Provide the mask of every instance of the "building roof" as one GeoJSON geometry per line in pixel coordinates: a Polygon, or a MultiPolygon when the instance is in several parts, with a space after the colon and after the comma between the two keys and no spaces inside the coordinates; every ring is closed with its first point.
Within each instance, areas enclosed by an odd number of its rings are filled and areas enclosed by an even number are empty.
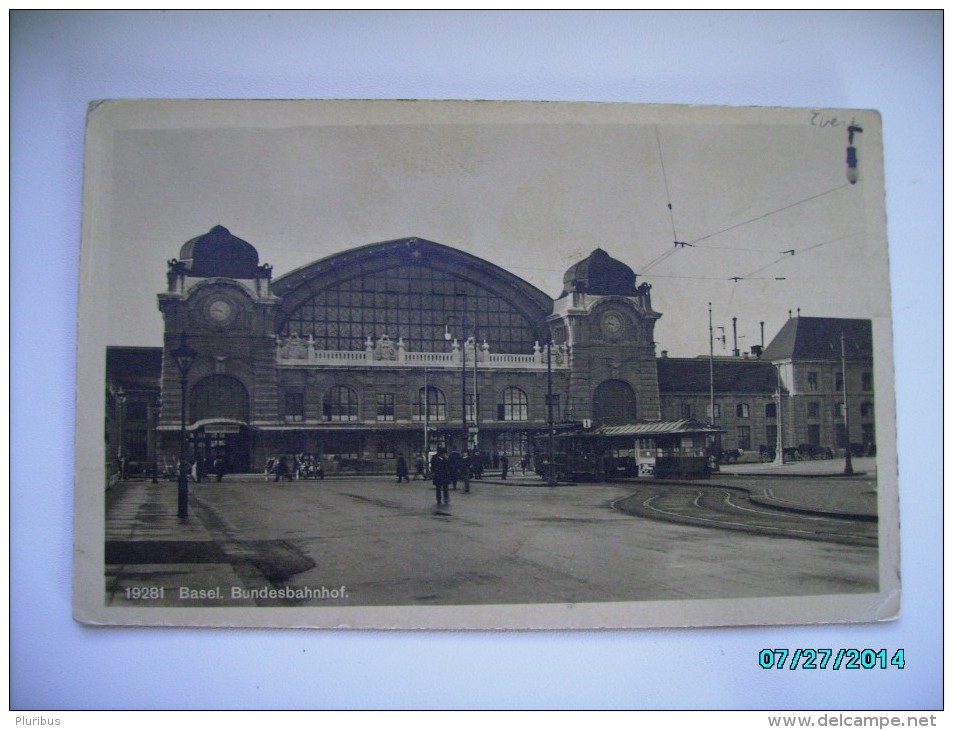
{"type": "Polygon", "coordinates": [[[133,347],[107,346],[106,351],[106,369],[107,379],[116,384],[158,385],[161,375],[162,357],[163,351],[161,347],[133,347]]]}
{"type": "Polygon", "coordinates": [[[871,320],[866,319],[848,319],[798,316],[789,319],[765,349],[761,359],[772,361],[791,360],[825,361],[824,360],[836,361],[841,358],[841,335],[844,335],[844,352],[848,360],[872,360],[873,353],[871,320]]]}
{"type": "Polygon", "coordinates": [[[507,301],[529,321],[543,324],[545,319],[552,311],[553,299],[539,289],[509,271],[478,257],[443,244],[416,237],[410,237],[369,244],[334,254],[298,268],[272,281],[272,291],[283,300],[279,310],[286,315],[320,291],[344,281],[409,265],[430,268],[449,278],[470,282],[493,295],[507,301]]]}
{"type": "Polygon", "coordinates": [[[705,394],[709,393],[713,381],[715,393],[750,394],[773,395],[777,390],[777,372],[772,363],[762,359],[713,359],[711,370],[708,357],[689,358],[664,358],[657,359],[658,380],[660,393],[692,393],[705,394]]]}
{"type": "Polygon", "coordinates": [[[636,296],[635,273],[629,266],[613,258],[601,249],[597,248],[589,256],[570,267],[564,275],[564,289],[559,298],[573,291],[598,295],[636,296]]]}
{"type": "Polygon", "coordinates": [[[238,279],[251,279],[256,278],[259,258],[257,250],[249,243],[235,236],[226,228],[217,224],[208,232],[187,241],[181,248],[179,259],[189,266],[189,275],[193,277],[224,277],[238,279]]]}

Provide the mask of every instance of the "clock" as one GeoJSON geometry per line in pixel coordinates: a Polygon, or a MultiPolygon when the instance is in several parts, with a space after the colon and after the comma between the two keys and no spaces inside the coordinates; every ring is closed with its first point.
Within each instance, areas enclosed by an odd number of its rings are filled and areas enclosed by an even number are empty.
{"type": "Polygon", "coordinates": [[[601,318],[601,327],[605,337],[612,338],[620,336],[624,328],[625,324],[623,316],[616,312],[608,312],[601,318]]]}
{"type": "Polygon", "coordinates": [[[223,298],[217,297],[211,299],[206,306],[206,314],[208,318],[213,324],[222,325],[229,323],[232,319],[234,314],[234,308],[231,302],[223,298]]]}

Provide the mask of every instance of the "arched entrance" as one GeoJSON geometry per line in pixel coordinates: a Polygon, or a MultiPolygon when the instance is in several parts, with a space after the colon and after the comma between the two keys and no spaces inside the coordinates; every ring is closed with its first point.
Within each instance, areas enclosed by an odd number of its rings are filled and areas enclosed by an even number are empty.
{"type": "Polygon", "coordinates": [[[593,419],[597,425],[617,425],[634,422],[636,418],[636,400],[633,388],[624,380],[607,380],[596,387],[593,396],[593,419]]]}
{"type": "Polygon", "coordinates": [[[193,456],[208,475],[214,473],[216,459],[223,459],[227,472],[244,472],[250,470],[250,447],[247,423],[249,415],[249,399],[247,389],[238,379],[226,375],[217,374],[206,377],[197,382],[190,392],[190,409],[193,456]]]}

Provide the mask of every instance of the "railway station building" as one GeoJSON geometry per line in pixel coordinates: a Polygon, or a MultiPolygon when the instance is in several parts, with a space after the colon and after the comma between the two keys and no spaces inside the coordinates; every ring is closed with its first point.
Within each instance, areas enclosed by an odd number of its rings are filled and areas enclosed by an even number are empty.
{"type": "Polygon", "coordinates": [[[195,460],[225,459],[230,471],[261,471],[276,454],[306,454],[321,461],[326,471],[390,468],[398,453],[408,457],[439,446],[480,451],[491,465],[504,453],[512,459],[529,453],[533,436],[570,424],[592,427],[692,418],[717,426],[722,447],[750,449],[776,442],[779,427],[785,442],[847,443],[836,409],[844,378],[829,341],[842,322],[850,322],[851,366],[846,375],[849,390],[865,395],[849,405],[873,443],[870,321],[792,318],[759,358],[669,358],[656,354],[654,329],[662,314],[653,310],[649,283],[637,284],[633,269],[598,249],[565,271],[562,291],[554,298],[491,262],[423,238],[401,238],[344,251],[276,277],[252,245],[219,226],[186,242],[168,263],[167,286],[156,298],[165,329],[161,348],[108,347],[106,395],[106,465],[124,456],[132,471],[169,470],[179,455],[183,422],[195,460]],[[174,355],[184,343],[195,355],[184,381],[174,355]]]}

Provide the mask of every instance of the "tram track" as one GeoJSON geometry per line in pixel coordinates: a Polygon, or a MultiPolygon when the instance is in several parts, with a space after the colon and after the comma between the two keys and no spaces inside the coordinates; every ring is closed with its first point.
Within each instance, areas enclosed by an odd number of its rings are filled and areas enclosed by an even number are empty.
{"type": "Polygon", "coordinates": [[[878,543],[877,522],[838,515],[813,513],[769,506],[751,501],[749,489],[716,485],[697,485],[647,484],[634,487],[633,493],[611,503],[614,509],[635,516],[707,528],[734,530],[772,536],[824,541],[850,545],[876,547],[878,543]]]}

